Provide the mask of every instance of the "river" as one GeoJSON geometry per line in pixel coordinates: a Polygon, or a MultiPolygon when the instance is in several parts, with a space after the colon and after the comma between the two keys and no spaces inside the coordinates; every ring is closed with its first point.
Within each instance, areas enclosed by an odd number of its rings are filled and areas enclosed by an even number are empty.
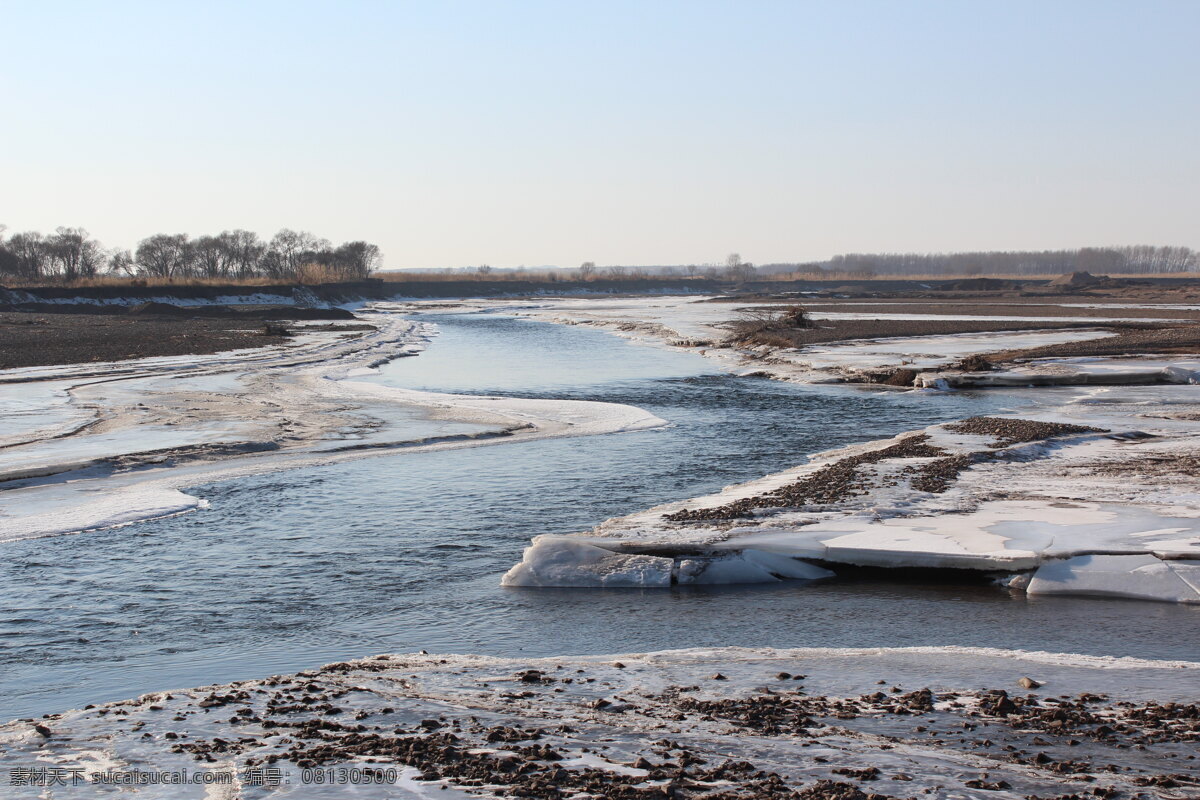
{"type": "Polygon", "coordinates": [[[988,586],[854,578],[748,586],[623,590],[504,590],[498,582],[534,534],[584,531],[605,518],[696,495],[797,464],[810,453],[966,416],[1018,409],[1032,400],[1023,392],[922,393],[794,384],[722,374],[699,355],[639,345],[600,331],[483,314],[425,316],[441,330],[426,353],[390,363],[373,380],[392,385],[441,391],[609,401],[646,408],[671,423],[660,430],[422,453],[403,453],[229,481],[190,490],[211,504],[195,513],[121,528],[5,544],[0,574],[0,718],[34,715],[161,690],[290,672],[335,660],[414,650],[530,656],[629,652],[706,645],[798,647],[966,645],[1173,659],[1196,659],[1196,644],[1174,633],[1195,623],[1196,609],[1172,605],[1073,598],[1025,598],[988,586]]]}

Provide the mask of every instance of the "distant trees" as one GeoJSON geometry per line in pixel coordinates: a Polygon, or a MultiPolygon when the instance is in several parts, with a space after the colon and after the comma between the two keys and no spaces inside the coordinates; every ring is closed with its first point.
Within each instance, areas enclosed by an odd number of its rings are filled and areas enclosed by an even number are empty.
{"type": "Polygon", "coordinates": [[[1200,255],[1188,247],[1139,245],[1124,247],[1087,248],[1053,251],[975,252],[939,254],[848,254],[835,256],[823,265],[827,271],[850,275],[1030,275],[1061,274],[1076,271],[1125,274],[1167,274],[1196,271],[1200,266],[1200,255]]]}
{"type": "Polygon", "coordinates": [[[752,264],[743,262],[739,253],[732,253],[727,256],[725,264],[725,275],[726,279],[740,283],[750,279],[755,273],[755,269],[752,264]]]}
{"type": "Polygon", "coordinates": [[[267,242],[247,230],[234,230],[192,239],[185,234],[156,234],[140,241],[134,250],[106,250],[82,228],[60,228],[48,237],[36,232],[17,233],[5,239],[0,226],[0,278],[71,280],[94,277],[102,273],[169,279],[205,278],[214,280],[266,278],[282,281],[362,280],[380,267],[381,253],[376,245],[363,241],[350,241],[334,247],[329,241],[305,232],[283,229],[267,242]]]}
{"type": "Polygon", "coordinates": [[[102,247],[82,229],[61,227],[48,237],[36,232],[16,233],[6,241],[0,236],[0,274],[23,278],[36,278],[44,276],[56,276],[68,280],[94,276],[104,267],[106,255],[102,247]]]}

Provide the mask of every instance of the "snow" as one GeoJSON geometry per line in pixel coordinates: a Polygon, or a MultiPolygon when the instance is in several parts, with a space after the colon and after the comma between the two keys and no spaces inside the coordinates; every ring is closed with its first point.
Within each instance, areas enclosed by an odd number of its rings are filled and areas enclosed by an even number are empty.
{"type": "Polygon", "coordinates": [[[953,388],[1042,386],[1095,384],[1128,385],[1163,383],[1172,384],[1200,384],[1200,358],[1165,357],[1127,357],[1100,358],[1094,357],[1036,359],[1012,368],[985,372],[943,372],[918,375],[916,384],[926,388],[936,388],[939,384],[953,388]]]}
{"type": "Polygon", "coordinates": [[[765,583],[786,580],[816,580],[832,577],[835,573],[786,555],[757,549],[742,548],[734,552],[705,559],[681,559],[677,570],[678,584],[732,584],[765,583]]]}
{"type": "Polygon", "coordinates": [[[758,583],[800,579],[811,580],[832,577],[832,572],[785,555],[754,549],[745,549],[703,557],[677,559],[646,554],[624,553],[605,547],[603,542],[592,542],[564,537],[544,535],[535,538],[520,562],[510,569],[501,580],[502,586],[525,587],[665,588],[675,584],[725,584],[758,583]]]}
{"type": "MultiPolygon", "coordinates": [[[[868,469],[874,484],[867,496],[825,508],[765,509],[753,517],[717,524],[669,525],[661,515],[681,509],[713,507],[778,488],[848,455],[891,443],[869,443],[817,455],[806,464],[704,497],[672,503],[604,523],[579,536],[538,536],[503,580],[507,586],[663,587],[683,583],[733,583],[820,579],[829,565],[974,569],[1022,576],[1013,584],[1093,594],[1106,580],[1122,592],[1130,581],[1147,583],[1144,596],[1194,603],[1195,571],[1172,565],[1200,558],[1200,480],[1185,469],[1141,476],[1140,463],[1169,465],[1196,453],[1200,402],[1190,385],[1200,373],[1195,358],[1059,359],[1034,362],[1004,373],[975,373],[980,379],[1026,386],[1036,374],[1071,381],[1175,380],[1178,385],[1109,392],[1093,387],[1067,393],[1064,404],[1039,416],[1143,435],[1134,441],[1095,435],[1009,448],[1010,458],[978,462],[941,495],[915,491],[904,471],[921,460],[884,461],[868,469]],[[1120,555],[1169,562],[1171,593],[1152,588],[1158,572],[1080,570],[1077,580],[1030,576],[1076,558],[1120,555]]],[[[203,356],[11,370],[0,374],[0,418],[6,419],[4,472],[9,479],[0,520],[0,540],[51,535],[122,524],[200,507],[186,489],[225,478],[394,452],[492,445],[511,441],[644,430],[666,422],[636,407],[596,402],[468,396],[400,389],[362,380],[384,362],[419,353],[437,330],[399,316],[397,304],[380,304],[361,313],[379,329],[349,340],[318,325],[286,345],[203,356]],[[42,403],[51,410],[41,421],[29,411],[42,403]]],[[[672,347],[679,337],[718,336],[730,306],[674,297],[477,302],[478,311],[500,308],[560,322],[598,324],[625,335],[672,347]]],[[[975,334],[852,342],[775,356],[787,367],[832,373],[914,358],[943,362],[988,348],[1005,349],[1104,335],[1074,330],[975,334]]],[[[993,453],[987,440],[934,426],[925,433],[949,454],[993,453]]],[[[706,354],[745,366],[735,351],[712,347],[706,354]]]]}
{"type": "Polygon", "coordinates": [[[223,295],[212,298],[181,297],[174,295],[134,296],[120,296],[104,298],[92,298],[80,296],[59,298],[45,298],[22,292],[23,296],[14,302],[53,304],[59,305],[134,306],[152,302],[178,306],[193,307],[215,305],[297,305],[297,295],[270,294],[259,292],[249,294],[223,295]]]}
{"type": "Polygon", "coordinates": [[[523,560],[507,572],[500,583],[505,586],[546,587],[581,587],[626,588],[665,587],[671,584],[672,559],[646,555],[625,555],[564,537],[542,536],[536,538],[531,546],[525,550],[523,560]]]}
{"type": "MultiPolygon", "coordinates": [[[[160,485],[110,486],[82,489],[77,485],[56,484],[28,497],[12,496],[0,510],[0,542],[76,533],[82,531],[119,527],[138,522],[186,513],[207,506],[206,501],[173,488],[160,485]]],[[[15,494],[18,490],[7,490],[15,494]]]]}
{"type": "Polygon", "coordinates": [[[838,566],[974,570],[1009,577],[1008,586],[1037,594],[1109,595],[1188,604],[1200,604],[1200,578],[1193,564],[1200,561],[1200,478],[1190,460],[1200,453],[1200,399],[1189,385],[1130,388],[1096,387],[1055,394],[1057,404],[1020,417],[1093,426],[1113,433],[1081,433],[1041,442],[1000,445],[987,436],[959,433],[937,424],[921,432],[948,454],[975,454],[976,461],[940,494],[911,488],[906,471],[931,462],[929,458],[895,458],[858,468],[868,492],[825,506],[759,509],[754,515],[726,521],[668,522],[663,516],[684,509],[712,509],[740,499],[760,496],[816,473],[822,466],[900,442],[908,435],[817,454],[806,464],[698,498],[674,502],[604,522],[577,537],[614,552],[672,554],[676,581],[769,582],[788,576],[786,571],[748,563],[721,563],[722,556],[753,562],[764,555],[838,571],[838,566]],[[1098,569],[1104,562],[1077,559],[1138,558],[1136,570],[1098,569]]]}
{"type": "Polygon", "coordinates": [[[1088,340],[1112,336],[1110,332],[1094,330],[1054,330],[1026,332],[998,332],[889,338],[869,340],[855,340],[837,344],[809,346],[799,352],[785,351],[777,356],[798,363],[803,363],[814,369],[845,371],[890,367],[901,365],[916,369],[925,369],[954,362],[972,354],[997,352],[1088,340]]]}
{"type": "MultiPolygon", "coordinates": [[[[516,757],[514,744],[485,736],[497,726],[526,730],[561,756],[553,765],[571,772],[587,767],[639,779],[648,773],[634,762],[672,763],[664,748],[692,752],[713,766],[743,759],[797,787],[828,779],[847,780],[833,769],[876,767],[881,773],[869,788],[894,796],[979,797],[967,782],[984,774],[1012,785],[1010,790],[987,792],[1001,800],[1104,789],[1125,796],[1141,791],[1138,780],[1164,772],[1196,774],[1187,758],[1194,743],[1168,739],[1148,748],[1126,749],[1083,735],[1068,745],[1058,734],[981,717],[975,710],[982,688],[1003,688],[1016,693],[1018,677],[1031,676],[1045,685],[1039,701],[1052,706],[1054,696],[1105,695],[1108,699],[1089,708],[1102,715],[1122,713],[1120,703],[1193,702],[1200,662],[962,647],[772,649],[700,647],[683,650],[542,658],[498,658],[478,655],[402,654],[380,656],[290,675],[189,689],[166,687],[140,697],[38,719],[53,735],[43,738],[26,719],[0,725],[0,746],[12,766],[81,768],[85,771],[226,771],[245,783],[247,767],[296,745],[335,742],[360,721],[367,736],[422,736],[422,720],[439,720],[463,750],[507,760],[516,757]],[[818,725],[810,730],[764,731],[676,703],[676,698],[746,701],[772,694],[812,702],[818,725]],[[841,716],[825,699],[855,698],[894,686],[905,692],[927,687],[940,695],[934,711],[919,715],[872,712],[841,716]],[[1013,762],[974,743],[985,738],[994,742],[998,753],[1033,749],[1097,764],[1120,763],[1124,769],[1072,775],[1013,762]],[[271,700],[299,699],[312,691],[337,697],[335,712],[272,710],[271,700]],[[236,744],[205,762],[179,746],[218,740],[236,744]],[[318,740],[295,735],[292,724],[313,719],[330,723],[318,740]],[[215,708],[202,705],[209,698],[243,698],[215,708]],[[522,681],[528,670],[538,670],[546,681],[522,681]],[[933,738],[929,728],[960,733],[933,738]],[[781,672],[804,677],[799,683],[779,676],[781,672]]],[[[312,797],[402,798],[504,796],[505,787],[465,786],[449,774],[430,779],[401,757],[377,756],[375,764],[348,757],[320,765],[335,774],[340,767],[396,768],[396,783],[346,785],[303,783],[301,767],[291,758],[270,759],[282,779],[279,786],[246,787],[229,795],[261,798],[312,797]]],[[[212,798],[211,786],[143,785],[130,792],[144,798],[212,798]]],[[[108,797],[121,790],[89,781],[70,788],[71,797],[108,797]]]]}
{"type": "Polygon", "coordinates": [[[352,339],[318,325],[282,345],[212,354],[18,369],[0,371],[0,445],[7,444],[0,465],[5,507],[0,512],[0,540],[47,536],[126,524],[197,508],[202,502],[180,490],[228,478],[392,453],[492,445],[505,442],[643,430],[664,425],[665,421],[637,407],[600,402],[467,396],[407,390],[361,381],[381,363],[419,353],[436,330],[393,314],[366,310],[361,315],[378,329],[352,339]]]}
{"type": "MultiPolygon", "coordinates": [[[[871,339],[809,346],[802,349],[736,348],[721,345],[728,334],[727,324],[740,308],[755,304],[749,298],[745,303],[711,302],[709,297],[566,298],[509,300],[417,301],[395,306],[411,312],[502,312],[560,324],[596,326],[626,338],[667,347],[686,347],[718,362],[722,368],[735,373],[765,374],[778,379],[810,383],[861,380],[860,372],[893,368],[934,369],[971,355],[1090,340],[1113,335],[1094,328],[996,332],[871,339]]],[[[1109,359],[1057,359],[1054,366],[982,373],[932,373],[918,377],[918,386],[934,389],[983,386],[1075,385],[1083,383],[1124,383],[1191,382],[1197,367],[1179,363],[1176,368],[1169,363],[1121,364],[1109,359]]],[[[1015,316],[837,311],[810,310],[813,320],[908,320],[998,322],[1060,322],[1067,320],[1092,324],[1145,321],[1146,317],[1122,316],[1078,318],[1036,314],[1015,316]]],[[[1031,304],[1031,308],[1052,307],[1058,304],[1031,304]]],[[[1154,322],[1187,321],[1152,318],[1154,322]]]]}
{"type": "Polygon", "coordinates": [[[1192,604],[1200,604],[1200,590],[1181,576],[1172,562],[1165,562],[1151,555],[1083,555],[1048,563],[1040,567],[1033,575],[1026,590],[1029,595],[1051,595],[1062,594],[1128,598],[1192,604]]]}

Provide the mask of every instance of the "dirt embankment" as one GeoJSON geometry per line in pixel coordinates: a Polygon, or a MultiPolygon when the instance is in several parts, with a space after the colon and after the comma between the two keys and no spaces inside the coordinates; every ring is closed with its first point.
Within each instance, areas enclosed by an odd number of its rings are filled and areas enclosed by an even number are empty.
{"type": "Polygon", "coordinates": [[[123,300],[142,301],[187,301],[230,302],[228,298],[272,297],[305,305],[326,303],[337,304],[367,300],[386,300],[396,298],[441,298],[593,294],[715,294],[728,285],[715,280],[674,278],[644,279],[621,278],[584,281],[461,280],[434,281],[369,279],[365,281],[323,284],[315,286],[279,285],[180,285],[155,286],[117,285],[81,287],[52,286],[0,289],[0,305],[27,302],[78,302],[101,303],[123,300]]]}
{"type": "Polygon", "coordinates": [[[787,342],[771,343],[780,346],[800,347],[852,340],[1013,331],[1071,329],[1093,329],[1098,328],[1139,331],[1156,323],[1107,323],[1102,326],[1083,320],[1066,320],[1055,322],[996,321],[978,320],[888,320],[816,320],[817,327],[772,332],[776,336],[786,337],[787,342]]]}
{"type": "MultiPolygon", "coordinates": [[[[1015,302],[1007,301],[983,302],[965,299],[954,301],[881,301],[877,302],[817,300],[804,302],[805,308],[814,313],[895,314],[961,315],[976,317],[1029,317],[1075,319],[1127,319],[1200,322],[1200,308],[1194,309],[1181,308],[1168,304],[1158,307],[1123,308],[1119,307],[1095,307],[1071,304],[1089,302],[1082,297],[1063,304],[1053,304],[1042,301],[1015,302]]],[[[1092,298],[1091,305],[1104,305],[1092,298]]]]}
{"type": "Polygon", "coordinates": [[[987,355],[987,359],[994,364],[1018,359],[1153,355],[1158,354],[1200,354],[1200,325],[1186,325],[1147,330],[1129,329],[1119,331],[1117,335],[1100,339],[1051,345],[1031,349],[1006,351],[987,355]]]}
{"type": "Polygon", "coordinates": [[[245,315],[230,318],[178,317],[163,315],[42,314],[3,311],[0,315],[0,369],[123,360],[150,357],[209,354],[229,350],[278,344],[287,340],[286,329],[279,323],[271,323],[245,315]]]}

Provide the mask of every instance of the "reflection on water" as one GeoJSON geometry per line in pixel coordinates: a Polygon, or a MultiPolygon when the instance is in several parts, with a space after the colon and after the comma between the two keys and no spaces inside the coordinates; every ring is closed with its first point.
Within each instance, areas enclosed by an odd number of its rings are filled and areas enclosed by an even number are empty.
{"type": "Polygon", "coordinates": [[[737,587],[678,587],[668,590],[520,590],[499,588],[499,578],[534,534],[584,530],[607,517],[702,493],[794,464],[810,452],[1012,405],[1014,395],[881,393],[712,375],[710,364],[693,356],[634,346],[602,332],[479,316],[441,319],[445,334],[421,357],[397,362],[378,379],[412,386],[439,373],[459,391],[497,391],[631,403],[652,411],[673,424],[662,430],[377,458],[238,480],[199,489],[212,506],[198,513],[114,530],[7,544],[0,572],[0,717],[36,714],[157,690],[260,676],[378,652],[418,650],[539,655],[633,651],[706,645],[823,646],[973,645],[1197,660],[1196,639],[1178,632],[1196,629],[1198,608],[1053,597],[1032,602],[989,587],[841,581],[737,587]],[[504,352],[518,353],[502,370],[461,372],[453,365],[464,351],[504,352]],[[564,388],[557,366],[589,365],[583,389],[564,388]],[[670,376],[666,381],[646,376],[646,360],[670,376]]]}

